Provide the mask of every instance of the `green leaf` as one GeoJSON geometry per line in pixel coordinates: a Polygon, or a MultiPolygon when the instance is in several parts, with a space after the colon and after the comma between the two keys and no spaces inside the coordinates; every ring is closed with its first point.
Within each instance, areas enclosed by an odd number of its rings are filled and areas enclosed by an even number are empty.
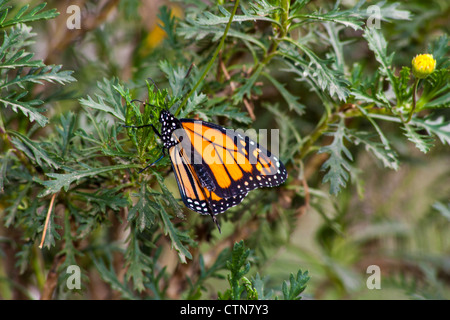
{"type": "Polygon", "coordinates": [[[394,54],[387,56],[387,43],[384,37],[380,31],[374,28],[366,28],[364,32],[363,37],[367,40],[370,50],[374,52],[376,60],[380,63],[379,69],[382,74],[388,77],[389,81],[393,87],[397,97],[400,95],[398,89],[398,82],[392,70],[392,63],[394,54]]]}
{"type": "Polygon", "coordinates": [[[245,248],[244,241],[242,240],[234,244],[233,249],[231,255],[231,260],[226,262],[227,269],[230,270],[230,274],[228,275],[228,279],[231,289],[228,293],[231,300],[237,300],[241,299],[241,296],[245,289],[245,286],[240,284],[242,278],[249,272],[250,268],[250,264],[248,260],[250,253],[250,249],[245,248]]]}
{"type": "Polygon", "coordinates": [[[23,75],[20,73],[13,79],[9,81],[5,81],[1,86],[0,84],[0,89],[13,85],[17,85],[23,89],[26,82],[29,82],[39,84],[43,84],[43,80],[50,83],[55,83],[63,84],[75,81],[75,79],[70,75],[74,72],[70,71],[59,71],[63,67],[60,65],[51,65],[47,66],[43,66],[42,68],[31,68],[27,74],[23,75]]]}
{"type": "Polygon", "coordinates": [[[396,75],[396,83],[398,95],[398,100],[397,102],[399,106],[403,105],[403,102],[405,102],[412,98],[412,91],[409,85],[409,82],[411,78],[411,74],[410,69],[409,67],[403,66],[398,77],[396,75]]]}
{"type": "Polygon", "coordinates": [[[179,258],[182,263],[187,263],[187,259],[192,259],[192,256],[188,249],[182,244],[182,239],[186,237],[184,234],[176,229],[172,223],[168,214],[165,210],[159,210],[159,214],[163,222],[165,234],[170,236],[172,246],[178,253],[179,258]]]}
{"type": "MultiPolygon", "coordinates": [[[[228,24],[231,14],[228,10],[221,6],[219,6],[219,11],[225,16],[216,15],[208,11],[206,11],[201,14],[195,19],[188,18],[185,20],[193,25],[204,26],[211,26],[221,24],[228,24]]],[[[273,8],[273,10],[267,10],[267,7],[263,8],[264,7],[253,6],[253,12],[243,11],[244,15],[235,15],[233,18],[233,22],[256,21],[265,21],[270,22],[277,25],[281,27],[280,22],[276,20],[269,17],[269,15],[277,8],[273,8]]],[[[258,2],[263,3],[262,0],[258,2]]],[[[268,4],[267,2],[264,3],[268,4]]]]}
{"type": "MultiPolygon", "coordinates": [[[[61,266],[63,271],[67,271],[67,266],[72,265],[77,265],[76,258],[79,252],[75,249],[74,243],[75,239],[72,235],[71,224],[71,213],[67,209],[64,214],[64,232],[63,236],[64,240],[64,248],[60,251],[65,257],[63,264],[61,266]]],[[[67,281],[67,272],[66,274],[66,279],[67,281]]]]}
{"type": "Polygon", "coordinates": [[[449,39],[448,35],[446,33],[442,33],[444,34],[442,35],[430,44],[428,48],[428,52],[431,53],[436,60],[436,69],[447,69],[450,65],[450,60],[448,57],[448,53],[450,52],[449,39]]]}
{"type": "Polygon", "coordinates": [[[136,221],[136,225],[139,231],[142,232],[147,228],[154,224],[156,216],[159,210],[163,210],[158,205],[158,204],[150,199],[151,195],[148,191],[145,183],[143,183],[138,194],[133,194],[134,197],[138,197],[138,201],[129,211],[127,219],[129,222],[136,221]]]}
{"type": "Polygon", "coordinates": [[[346,43],[340,40],[341,36],[340,37],[340,32],[345,29],[341,26],[336,26],[330,22],[324,22],[323,25],[327,33],[323,35],[324,39],[332,46],[334,52],[330,52],[329,55],[331,57],[335,60],[333,69],[337,69],[340,73],[345,74],[346,67],[345,62],[345,55],[344,50],[346,43]]]}
{"type": "Polygon", "coordinates": [[[64,114],[61,114],[60,119],[61,126],[57,125],[56,128],[62,139],[62,143],[60,144],[61,158],[65,158],[66,154],[67,154],[70,142],[71,142],[75,135],[74,134],[74,130],[76,121],[76,117],[74,113],[69,111],[65,117],[64,114]]]}
{"type": "Polygon", "coordinates": [[[173,15],[171,11],[167,6],[163,5],[160,9],[159,12],[158,17],[161,21],[160,28],[166,32],[167,38],[168,43],[173,47],[175,47],[180,44],[177,40],[176,33],[176,22],[177,18],[173,15]]]}
{"type": "Polygon", "coordinates": [[[0,194],[4,192],[4,187],[6,186],[4,185],[8,183],[7,173],[8,169],[8,165],[12,159],[13,151],[14,150],[10,149],[0,154],[0,194]]]}
{"type": "Polygon", "coordinates": [[[76,171],[69,173],[59,174],[61,173],[46,173],[47,177],[54,178],[53,180],[42,181],[35,177],[35,181],[45,186],[46,189],[42,191],[38,194],[38,197],[44,197],[50,194],[58,192],[63,188],[67,191],[72,183],[81,179],[94,176],[111,171],[120,170],[131,168],[137,168],[137,165],[116,165],[114,166],[109,166],[101,168],[93,168],[86,170],[81,171],[76,171]]]}
{"type": "Polygon", "coordinates": [[[26,243],[21,247],[21,251],[19,251],[16,255],[16,261],[15,266],[18,270],[20,275],[24,274],[24,273],[27,269],[30,261],[32,261],[32,254],[34,246],[34,245],[31,241],[30,243],[26,243]]]}
{"type": "Polygon", "coordinates": [[[23,202],[25,197],[28,197],[28,191],[30,190],[31,186],[31,182],[23,186],[21,186],[19,190],[16,190],[15,198],[13,199],[12,200],[10,205],[5,209],[4,220],[4,224],[7,228],[11,226],[15,223],[17,214],[18,214],[20,204],[23,202]]]}
{"type": "Polygon", "coordinates": [[[172,95],[178,98],[182,96],[187,90],[186,85],[193,79],[186,78],[186,76],[188,69],[183,66],[172,66],[170,62],[166,60],[160,60],[159,65],[160,69],[165,73],[168,79],[170,87],[172,90],[172,95]]]}
{"type": "Polygon", "coordinates": [[[356,89],[352,89],[351,93],[354,97],[356,99],[366,103],[371,103],[379,107],[387,107],[385,101],[375,94],[374,96],[373,92],[369,94],[365,92],[362,88],[358,88],[356,89]]]}
{"type": "Polygon", "coordinates": [[[399,165],[398,160],[395,151],[393,151],[390,145],[389,141],[385,136],[381,129],[377,124],[374,119],[372,119],[370,115],[363,107],[357,106],[358,108],[364,115],[367,119],[374,127],[380,139],[382,144],[379,148],[379,150],[372,150],[372,152],[376,152],[380,154],[376,155],[378,154],[374,155],[381,160],[385,166],[398,171],[399,165]]]}
{"type": "Polygon", "coordinates": [[[89,213],[94,214],[99,211],[107,215],[107,207],[114,211],[118,211],[122,208],[127,207],[129,201],[123,197],[122,191],[120,191],[120,187],[109,189],[104,189],[98,190],[92,193],[82,192],[77,190],[72,193],[83,202],[93,205],[93,210],[89,213]]]}
{"type": "MultiPolygon", "coordinates": [[[[398,7],[403,4],[400,2],[388,3],[388,2],[384,0],[382,1],[377,2],[379,3],[374,4],[379,10],[380,8],[380,18],[382,21],[386,21],[388,22],[392,20],[411,20],[412,18],[411,12],[406,10],[399,10],[398,7]]],[[[374,13],[372,13],[368,10],[362,10],[363,14],[365,12],[367,16],[369,16],[374,13]]],[[[360,1],[363,2],[365,1],[360,1]]]]}
{"type": "Polygon", "coordinates": [[[353,138],[355,145],[361,144],[365,145],[366,150],[374,155],[378,159],[382,162],[384,166],[391,169],[398,170],[399,166],[399,163],[395,153],[389,148],[388,148],[382,143],[375,141],[374,142],[372,138],[376,135],[366,132],[362,131],[351,130],[347,130],[347,135],[353,138]]]}
{"type": "MultiPolygon", "coordinates": [[[[223,35],[223,27],[219,26],[210,26],[202,28],[181,22],[179,29],[177,32],[186,39],[194,39],[197,41],[204,39],[207,36],[211,34],[213,35],[212,41],[214,42],[219,40],[223,35]]],[[[247,41],[257,46],[265,52],[267,51],[267,49],[263,42],[259,41],[258,39],[251,35],[232,29],[230,29],[227,34],[227,37],[233,37],[242,40],[247,41]]]]}
{"type": "Polygon", "coordinates": [[[218,116],[222,116],[237,122],[248,124],[253,123],[247,112],[241,110],[240,106],[235,106],[231,105],[224,99],[213,99],[207,101],[206,108],[202,109],[197,109],[196,112],[200,118],[206,121],[213,119],[218,116]]]}
{"type": "Polygon", "coordinates": [[[34,55],[23,50],[18,51],[12,54],[7,49],[10,43],[8,43],[9,37],[5,31],[3,43],[0,49],[0,62],[1,60],[0,69],[13,69],[17,68],[26,67],[37,68],[45,66],[40,60],[31,60],[34,55]]]}
{"type": "Polygon", "coordinates": [[[41,105],[44,102],[41,100],[21,101],[20,99],[24,97],[28,92],[26,91],[17,94],[16,96],[0,97],[0,102],[6,107],[11,107],[12,110],[17,113],[19,109],[23,114],[29,118],[30,122],[36,121],[43,128],[48,122],[48,118],[41,113],[46,109],[37,108],[33,106],[41,105]]]}
{"type": "Polygon", "coordinates": [[[420,128],[411,126],[410,124],[404,123],[403,126],[403,130],[405,131],[405,135],[408,139],[409,140],[414,143],[417,148],[423,153],[427,153],[433,145],[434,139],[429,135],[425,135],[418,132],[422,129],[420,128]]]}
{"type": "MultiPolygon", "coordinates": [[[[282,11],[282,8],[274,2],[265,0],[255,0],[249,3],[252,13],[260,16],[273,15],[282,11]]],[[[243,13],[248,14],[248,12],[242,6],[242,9],[243,13]]]]}
{"type": "Polygon", "coordinates": [[[87,99],[81,98],[79,100],[80,104],[86,107],[106,112],[112,115],[121,121],[125,122],[125,107],[122,103],[122,97],[119,82],[117,78],[113,78],[112,80],[105,79],[104,77],[103,82],[97,82],[97,87],[100,89],[101,93],[95,95],[98,101],[95,101],[92,97],[88,96],[87,99]]]}
{"type": "Polygon", "coordinates": [[[290,110],[296,110],[297,114],[301,115],[302,114],[304,113],[305,106],[297,101],[299,98],[290,93],[285,87],[284,85],[277,81],[277,80],[267,73],[263,72],[262,74],[274,85],[283,97],[287,103],[290,110]]]}
{"type": "Polygon", "coordinates": [[[303,274],[300,269],[295,277],[291,272],[289,279],[289,284],[284,280],[282,287],[283,298],[286,300],[299,300],[302,298],[300,295],[306,288],[308,282],[310,278],[306,270],[303,274]]]}
{"type": "Polygon", "coordinates": [[[199,299],[201,295],[201,289],[206,290],[203,286],[204,282],[212,277],[220,278],[223,279],[224,277],[220,274],[218,272],[226,268],[226,263],[230,258],[231,254],[231,250],[228,248],[224,248],[219,254],[213,264],[207,270],[204,263],[203,255],[200,254],[199,259],[199,265],[200,273],[195,284],[191,285],[191,287],[187,296],[186,300],[199,299]]]}
{"type": "Polygon", "coordinates": [[[34,161],[41,167],[44,169],[43,164],[45,163],[49,166],[55,169],[60,169],[60,165],[57,160],[51,157],[46,151],[40,143],[33,141],[27,137],[18,132],[14,131],[9,132],[15,136],[11,138],[11,142],[13,143],[16,148],[24,152],[28,157],[34,161]]]}
{"type": "Polygon", "coordinates": [[[424,80],[423,91],[417,103],[417,110],[425,109],[438,108],[448,108],[450,105],[450,69],[440,69],[435,71],[424,80]]]}
{"type": "Polygon", "coordinates": [[[0,2],[0,17],[2,17],[0,20],[0,28],[5,28],[17,24],[22,23],[26,23],[34,21],[51,19],[57,17],[59,14],[56,9],[46,10],[48,11],[41,11],[46,5],[46,3],[42,3],[38,5],[29,11],[28,10],[29,6],[28,4],[19,9],[15,16],[10,18],[7,15],[9,11],[10,7],[5,4],[9,2],[9,0],[0,2]]]}
{"type": "Polygon", "coordinates": [[[26,99],[28,94],[26,87],[29,84],[41,84],[45,82],[64,84],[75,80],[71,75],[73,71],[61,71],[61,66],[47,66],[40,60],[32,61],[33,54],[27,52],[22,48],[32,45],[34,41],[30,40],[37,34],[31,32],[32,28],[22,24],[20,24],[4,32],[3,41],[0,47],[0,73],[1,77],[0,90],[1,96],[0,103],[7,107],[11,107],[14,112],[20,111],[32,121],[36,121],[42,127],[46,125],[48,120],[45,116],[41,114],[42,110],[35,107],[44,103],[44,101],[37,99],[26,99]]]}
{"type": "Polygon", "coordinates": [[[208,102],[208,98],[205,94],[201,93],[199,94],[195,91],[192,95],[188,100],[186,104],[186,107],[181,110],[180,115],[179,113],[180,118],[188,117],[189,114],[199,109],[202,110],[203,108],[204,110],[203,105],[208,102]]]}
{"type": "Polygon", "coordinates": [[[293,62],[287,71],[294,72],[301,76],[297,81],[303,81],[304,77],[311,79],[316,85],[319,90],[327,90],[331,97],[336,95],[340,101],[345,101],[350,92],[348,88],[349,82],[344,77],[342,73],[329,67],[329,66],[334,61],[330,59],[321,59],[310,49],[298,41],[295,41],[290,38],[284,38],[285,42],[281,43],[280,42],[279,51],[282,56],[293,62]],[[295,50],[294,46],[301,50],[308,57],[309,61],[304,59],[304,58],[300,53],[295,50]]]}
{"type": "MultiPolygon", "coordinates": [[[[299,13],[302,8],[311,1],[306,1],[296,1],[292,6],[290,10],[292,14],[289,18],[291,22],[290,30],[311,21],[331,22],[344,25],[346,27],[351,27],[355,30],[361,30],[361,27],[367,19],[373,16],[374,12],[363,6],[365,2],[364,0],[359,1],[357,4],[350,8],[345,10],[340,10],[339,7],[340,1],[336,1],[333,9],[327,12],[315,12],[307,14],[299,13]],[[299,18],[301,21],[297,22],[299,18]]],[[[373,5],[380,14],[376,16],[382,21],[401,20],[411,20],[411,15],[409,11],[401,10],[396,9],[401,3],[395,3],[386,5],[386,1],[381,1],[373,5]]]]}
{"type": "Polygon", "coordinates": [[[164,178],[159,174],[155,172],[154,176],[155,175],[157,179],[159,185],[161,189],[162,193],[160,197],[162,200],[166,202],[167,206],[171,208],[172,210],[179,218],[183,218],[182,209],[179,202],[175,199],[173,194],[168,189],[164,182],[164,178]]]}
{"type": "Polygon", "coordinates": [[[145,274],[151,272],[151,268],[152,262],[151,258],[141,251],[140,243],[137,237],[137,229],[133,227],[133,223],[130,227],[130,232],[128,244],[125,254],[126,265],[127,269],[126,274],[126,280],[133,280],[133,287],[140,292],[145,291],[145,284],[148,280],[145,274]]]}
{"type": "MultiPolygon", "coordinates": [[[[309,20],[314,21],[328,22],[332,22],[344,25],[346,27],[350,27],[356,30],[362,30],[361,26],[363,25],[363,21],[361,21],[361,17],[355,15],[356,7],[352,10],[347,10],[341,11],[337,8],[325,13],[317,13],[319,12],[308,14],[297,14],[290,17],[289,16],[289,20],[300,19],[302,25],[309,20]]],[[[295,23],[289,28],[292,29],[300,25],[295,23]]]]}
{"type": "MultiPolygon", "coordinates": [[[[99,259],[92,255],[92,260],[100,275],[103,280],[110,285],[112,289],[117,291],[121,294],[122,298],[130,300],[136,300],[137,298],[132,291],[128,286],[118,280],[116,272],[112,264],[106,265],[104,261],[99,259]]],[[[109,260],[111,261],[111,257],[109,260]]]]}
{"type": "Polygon", "coordinates": [[[251,97],[251,91],[263,68],[263,64],[260,64],[249,79],[246,79],[245,83],[236,90],[233,95],[233,104],[236,104],[242,101],[246,95],[248,99],[249,98],[251,97]]]}
{"type": "Polygon", "coordinates": [[[416,125],[416,126],[421,127],[426,130],[430,135],[433,134],[437,136],[444,145],[446,144],[450,146],[450,121],[445,121],[444,117],[440,116],[435,119],[431,119],[431,116],[424,119],[413,119],[410,121],[416,125]]]}
{"type": "Polygon", "coordinates": [[[252,283],[253,287],[257,293],[257,296],[258,300],[267,300],[272,299],[273,295],[273,290],[268,290],[267,293],[264,287],[265,285],[265,280],[260,277],[259,273],[256,273],[255,277],[252,277],[252,283]]]}
{"type": "Polygon", "coordinates": [[[290,150],[289,143],[295,141],[296,144],[301,144],[303,141],[301,136],[299,130],[298,122],[296,122],[296,118],[293,118],[289,113],[284,111],[276,104],[272,105],[264,102],[263,107],[265,108],[271,113],[273,114],[276,121],[280,130],[280,150],[290,150]]]}
{"type": "Polygon", "coordinates": [[[337,127],[337,131],[326,134],[334,136],[333,142],[329,145],[319,149],[318,153],[329,153],[329,159],[322,165],[321,170],[328,171],[323,178],[323,183],[330,182],[330,194],[337,195],[340,191],[341,187],[345,187],[346,183],[349,178],[349,172],[351,167],[348,160],[353,160],[350,151],[345,146],[346,135],[344,122],[342,118],[337,127]]]}

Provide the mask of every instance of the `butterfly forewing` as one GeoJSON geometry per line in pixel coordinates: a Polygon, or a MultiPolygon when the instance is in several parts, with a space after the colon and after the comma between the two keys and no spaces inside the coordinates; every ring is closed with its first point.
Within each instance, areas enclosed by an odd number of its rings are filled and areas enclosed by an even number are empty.
{"type": "Polygon", "coordinates": [[[180,119],[185,135],[188,139],[183,139],[183,147],[191,150],[190,159],[195,163],[195,168],[208,184],[207,188],[222,197],[229,197],[241,194],[245,194],[256,188],[278,186],[286,180],[287,175],[286,170],[281,161],[267,150],[246,136],[229,129],[223,128],[214,124],[196,120],[186,119],[180,119]]]}

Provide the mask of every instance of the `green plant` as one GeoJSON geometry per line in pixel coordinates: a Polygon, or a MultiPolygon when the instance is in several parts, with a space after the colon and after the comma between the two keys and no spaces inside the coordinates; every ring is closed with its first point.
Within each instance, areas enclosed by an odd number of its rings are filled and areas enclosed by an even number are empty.
{"type": "MultiPolygon", "coordinates": [[[[73,35],[68,30],[57,47],[65,53],[58,57],[50,53],[47,60],[61,59],[68,71],[32,58],[36,35],[29,24],[57,17],[56,9],[43,11],[45,5],[12,7],[0,0],[0,28],[4,30],[0,43],[0,132],[2,136],[0,160],[1,254],[9,259],[0,266],[0,295],[9,298],[30,297],[30,286],[35,285],[43,298],[72,298],[73,292],[66,287],[68,265],[79,265],[82,270],[82,288],[75,293],[87,297],[96,296],[96,272],[111,290],[102,298],[171,298],[274,299],[299,299],[308,281],[308,290],[314,285],[314,273],[299,270],[279,287],[288,274],[278,275],[275,280],[260,276],[272,262],[270,255],[281,247],[291,248],[290,240],[304,212],[314,211],[322,222],[315,235],[323,256],[300,269],[320,264],[324,283],[334,283],[338,297],[346,297],[352,292],[354,273],[342,267],[357,262],[356,255],[364,251],[367,242],[343,238],[356,219],[349,208],[350,194],[364,194],[360,158],[365,150],[385,169],[397,170],[415,154],[408,142],[432,159],[435,148],[447,157],[450,140],[448,109],[450,105],[448,37],[443,31],[436,39],[426,38],[417,46],[408,27],[418,32],[421,26],[403,27],[415,21],[406,4],[383,1],[377,3],[383,26],[381,30],[364,26],[371,14],[364,0],[346,8],[339,1],[277,0],[218,2],[212,6],[193,0],[183,9],[184,17],[175,13],[183,6],[177,3],[159,8],[158,23],[166,38],[159,45],[151,31],[136,32],[144,25],[139,18],[137,1],[121,1],[114,24],[106,19],[114,2],[98,8],[95,24],[76,33],[80,37],[73,50],[66,45],[73,35]],[[220,236],[210,220],[187,210],[180,204],[167,156],[139,175],[138,171],[160,158],[162,148],[151,127],[132,129],[123,125],[158,125],[159,111],[167,107],[179,118],[197,118],[235,128],[279,128],[280,157],[288,168],[290,179],[277,189],[262,189],[251,192],[242,204],[219,216],[224,232],[220,236]],[[412,57],[426,51],[436,59],[436,70],[425,79],[414,81],[409,70],[412,57]],[[122,60],[116,50],[126,45],[134,53],[122,60]],[[84,48],[94,48],[95,58],[85,54],[84,48]],[[395,40],[401,28],[404,42],[395,40]],[[210,283],[220,284],[212,289],[210,283]]],[[[408,235],[396,224],[384,230],[396,239],[408,235]]],[[[436,194],[436,209],[446,218],[445,199],[436,194]]],[[[439,1],[432,2],[444,8],[429,12],[437,18],[449,8],[439,1]]],[[[431,282],[435,272],[423,267],[431,282]]],[[[375,230],[383,221],[370,221],[375,230]]]]}
{"type": "MultiPolygon", "coordinates": [[[[230,289],[227,289],[223,294],[219,294],[219,298],[223,300],[239,300],[245,297],[249,300],[262,300],[273,299],[273,291],[265,292],[264,287],[264,281],[257,272],[255,276],[251,281],[245,276],[250,270],[250,263],[249,259],[250,253],[250,249],[246,249],[242,239],[239,243],[235,243],[231,255],[231,260],[227,261],[226,266],[230,273],[227,278],[230,285],[230,289]]],[[[289,282],[284,281],[282,285],[283,300],[297,300],[302,299],[300,295],[306,288],[306,284],[310,278],[307,271],[303,273],[300,269],[296,276],[290,273],[289,282]]]]}

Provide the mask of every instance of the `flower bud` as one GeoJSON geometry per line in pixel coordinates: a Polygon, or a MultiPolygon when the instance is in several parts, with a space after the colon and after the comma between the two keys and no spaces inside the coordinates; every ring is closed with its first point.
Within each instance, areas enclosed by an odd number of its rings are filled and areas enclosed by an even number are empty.
{"type": "Polygon", "coordinates": [[[412,63],[412,71],[414,76],[419,79],[423,79],[430,75],[435,69],[436,65],[436,60],[434,59],[432,54],[420,54],[413,58],[412,63]]]}

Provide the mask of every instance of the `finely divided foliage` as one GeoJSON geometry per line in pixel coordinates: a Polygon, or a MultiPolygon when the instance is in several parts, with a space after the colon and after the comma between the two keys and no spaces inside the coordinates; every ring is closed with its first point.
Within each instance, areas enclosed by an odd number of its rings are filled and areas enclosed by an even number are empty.
{"type": "Polygon", "coordinates": [[[33,37],[37,36],[32,31],[32,27],[23,24],[32,21],[54,18],[57,14],[56,9],[42,11],[46,4],[39,5],[33,9],[29,10],[29,5],[25,5],[13,16],[8,14],[11,7],[7,5],[8,1],[0,1],[0,28],[3,29],[3,37],[0,49],[0,76],[1,80],[0,89],[1,95],[0,102],[4,107],[9,107],[15,112],[21,112],[29,118],[31,122],[35,121],[42,127],[47,124],[48,118],[41,113],[45,110],[37,107],[42,105],[44,101],[37,99],[27,99],[29,93],[27,87],[32,83],[42,84],[46,82],[63,84],[76,81],[71,75],[72,71],[61,71],[61,66],[55,65],[46,66],[42,61],[33,59],[34,54],[27,51],[27,47],[34,42],[33,37]]]}

